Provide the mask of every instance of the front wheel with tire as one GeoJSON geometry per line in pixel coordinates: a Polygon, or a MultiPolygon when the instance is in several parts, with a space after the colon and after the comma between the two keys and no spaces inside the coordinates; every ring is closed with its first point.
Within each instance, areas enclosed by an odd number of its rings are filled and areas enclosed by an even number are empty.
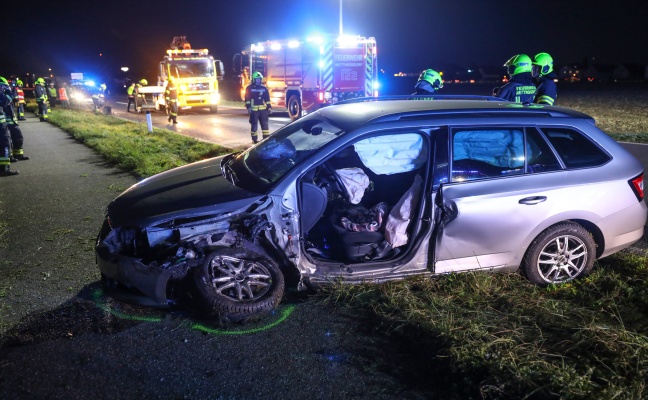
{"type": "Polygon", "coordinates": [[[287,104],[287,108],[290,119],[294,121],[300,118],[302,114],[302,105],[300,97],[297,95],[291,95],[288,100],[287,104]]]}
{"type": "Polygon", "coordinates": [[[276,308],[283,297],[285,284],[283,275],[276,263],[267,258],[243,249],[224,248],[210,253],[202,265],[195,268],[190,276],[192,287],[193,298],[195,305],[199,310],[211,315],[217,315],[223,319],[231,321],[239,321],[260,316],[276,308]]]}
{"type": "Polygon", "coordinates": [[[522,266],[522,271],[530,282],[543,286],[567,282],[588,275],[593,267],[596,256],[595,250],[596,244],[591,234],[579,224],[570,222],[555,225],[547,229],[535,238],[526,253],[522,266]]]}

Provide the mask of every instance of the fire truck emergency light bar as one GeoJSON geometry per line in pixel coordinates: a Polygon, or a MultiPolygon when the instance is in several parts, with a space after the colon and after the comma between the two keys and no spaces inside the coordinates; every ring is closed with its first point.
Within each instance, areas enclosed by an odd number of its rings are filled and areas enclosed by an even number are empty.
{"type": "Polygon", "coordinates": [[[172,55],[195,55],[197,54],[203,56],[208,55],[208,49],[179,49],[177,50],[166,50],[167,54],[172,55]]]}

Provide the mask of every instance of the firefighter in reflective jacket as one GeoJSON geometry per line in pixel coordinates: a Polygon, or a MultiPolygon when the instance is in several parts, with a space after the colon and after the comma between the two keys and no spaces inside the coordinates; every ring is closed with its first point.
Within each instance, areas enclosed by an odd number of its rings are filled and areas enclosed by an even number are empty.
{"type": "Polygon", "coordinates": [[[131,103],[137,112],[135,99],[135,95],[136,95],[135,91],[136,87],[136,83],[132,81],[130,85],[127,89],[128,101],[127,108],[127,112],[130,112],[131,103]]]}
{"type": "Polygon", "coordinates": [[[168,122],[173,122],[173,124],[177,124],[178,106],[178,88],[175,83],[174,76],[169,76],[167,85],[165,89],[165,96],[166,106],[169,114],[168,117],[168,122]]]}
{"type": "Polygon", "coordinates": [[[144,78],[142,78],[137,84],[135,88],[136,106],[136,111],[139,113],[143,112],[142,111],[142,105],[143,105],[145,101],[144,94],[139,92],[139,89],[143,87],[148,85],[148,81],[144,78]]]}
{"type": "Polygon", "coordinates": [[[526,54],[519,54],[510,58],[504,65],[510,78],[509,82],[494,91],[495,96],[512,102],[525,103],[532,103],[535,96],[536,88],[532,76],[532,61],[526,54]]]}
{"type": "Polygon", "coordinates": [[[29,160],[30,158],[24,154],[23,146],[24,140],[22,132],[17,122],[17,118],[13,102],[12,103],[14,93],[13,89],[9,89],[8,83],[4,77],[0,77],[0,86],[2,86],[5,93],[3,93],[11,98],[3,109],[5,116],[5,121],[11,140],[11,146],[10,161],[15,162],[19,160],[29,160]]]}
{"type": "Polygon", "coordinates": [[[70,104],[69,99],[67,94],[66,83],[62,83],[58,90],[58,98],[61,105],[66,109],[70,109],[70,104]]]}
{"type": "Polygon", "coordinates": [[[24,96],[24,92],[22,88],[23,87],[23,83],[20,79],[16,79],[16,84],[14,88],[14,95],[15,93],[14,102],[15,108],[17,112],[19,121],[25,121],[24,110],[26,104],[24,96]]]}
{"type": "Polygon", "coordinates": [[[38,106],[38,114],[40,118],[40,121],[48,121],[47,108],[47,103],[48,99],[46,90],[45,85],[45,80],[41,77],[36,80],[35,84],[34,93],[38,106]]]}
{"type": "Polygon", "coordinates": [[[58,94],[57,90],[54,86],[54,82],[50,82],[48,86],[47,91],[49,103],[50,108],[54,108],[55,104],[56,106],[58,102],[58,94]]]}
{"type": "Polygon", "coordinates": [[[262,132],[262,138],[265,139],[269,136],[269,125],[268,116],[272,111],[268,89],[262,82],[263,77],[261,73],[257,71],[252,74],[252,83],[246,87],[245,96],[245,105],[250,116],[249,121],[251,125],[251,137],[254,144],[259,142],[257,130],[260,121],[262,132]]]}
{"type": "Polygon", "coordinates": [[[4,108],[11,105],[12,101],[11,90],[5,78],[0,77],[0,176],[8,176],[17,175],[19,171],[11,171],[11,140],[9,132],[7,128],[6,119],[4,108]]]}
{"type": "Polygon", "coordinates": [[[532,74],[537,85],[537,90],[534,102],[541,104],[554,105],[557,97],[557,87],[554,81],[556,75],[553,71],[553,58],[547,53],[540,53],[534,56],[532,64],[532,74]]]}

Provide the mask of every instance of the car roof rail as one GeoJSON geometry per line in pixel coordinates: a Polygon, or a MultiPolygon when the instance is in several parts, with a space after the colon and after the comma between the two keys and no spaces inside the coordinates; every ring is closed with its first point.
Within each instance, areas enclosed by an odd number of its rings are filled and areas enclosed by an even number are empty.
{"type": "Polygon", "coordinates": [[[508,100],[493,96],[471,95],[444,95],[429,94],[425,95],[396,95],[372,97],[363,97],[348,99],[335,104],[347,104],[364,102],[394,100],[472,100],[495,101],[506,101],[508,100]]]}

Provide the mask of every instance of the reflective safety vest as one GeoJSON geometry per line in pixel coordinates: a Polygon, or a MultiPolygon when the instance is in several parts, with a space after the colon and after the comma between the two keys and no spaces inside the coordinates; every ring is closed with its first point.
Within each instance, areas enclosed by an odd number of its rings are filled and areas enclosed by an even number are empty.
{"type": "Polygon", "coordinates": [[[58,89],[58,95],[60,100],[63,101],[68,101],[67,93],[65,88],[62,87],[58,89]]]}
{"type": "Polygon", "coordinates": [[[24,92],[23,91],[21,88],[17,88],[16,90],[17,96],[18,104],[25,104],[24,92]]]}

